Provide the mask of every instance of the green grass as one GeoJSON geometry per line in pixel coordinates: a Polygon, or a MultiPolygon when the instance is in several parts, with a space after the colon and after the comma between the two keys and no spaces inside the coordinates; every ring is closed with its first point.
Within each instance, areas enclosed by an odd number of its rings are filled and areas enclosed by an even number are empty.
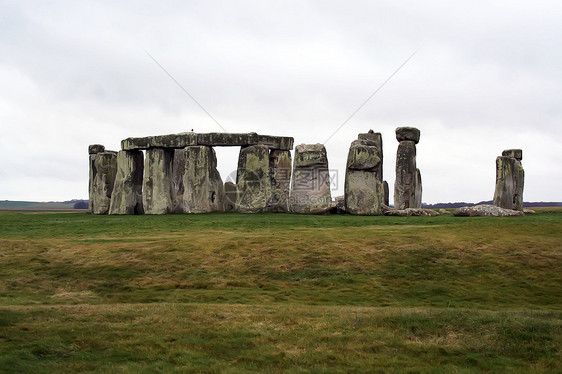
{"type": "Polygon", "coordinates": [[[83,213],[0,213],[0,372],[385,372],[562,372],[562,209],[544,209],[531,216],[508,218],[312,216],[281,214],[224,214],[144,216],[94,216],[83,213]]]}

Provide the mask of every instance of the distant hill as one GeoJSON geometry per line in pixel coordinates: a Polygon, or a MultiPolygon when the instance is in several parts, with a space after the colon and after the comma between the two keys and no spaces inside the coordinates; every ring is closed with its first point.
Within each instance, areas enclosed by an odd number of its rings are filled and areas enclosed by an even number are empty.
{"type": "Polygon", "coordinates": [[[0,210],[12,210],[35,211],[33,210],[42,211],[49,211],[72,210],[83,210],[88,208],[88,200],[83,200],[75,199],[67,201],[59,202],[42,202],[20,201],[7,201],[9,200],[0,201],[0,210]]]}

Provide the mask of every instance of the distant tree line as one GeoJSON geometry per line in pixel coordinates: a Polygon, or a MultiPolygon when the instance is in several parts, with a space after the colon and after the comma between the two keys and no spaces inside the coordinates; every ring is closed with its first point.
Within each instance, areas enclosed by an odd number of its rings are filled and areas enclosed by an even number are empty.
{"type": "Polygon", "coordinates": [[[88,209],[89,205],[89,201],[87,200],[71,200],[73,201],[69,201],[66,203],[70,203],[74,202],[73,208],[76,209],[88,209]]]}
{"type": "MultiPolygon", "coordinates": [[[[486,204],[493,204],[492,200],[488,201],[483,201],[476,203],[456,202],[450,203],[422,204],[422,208],[433,209],[443,209],[458,208],[468,206],[472,206],[486,204]]],[[[523,205],[528,208],[537,207],[558,207],[562,206],[562,202],[524,202],[523,205]]]]}

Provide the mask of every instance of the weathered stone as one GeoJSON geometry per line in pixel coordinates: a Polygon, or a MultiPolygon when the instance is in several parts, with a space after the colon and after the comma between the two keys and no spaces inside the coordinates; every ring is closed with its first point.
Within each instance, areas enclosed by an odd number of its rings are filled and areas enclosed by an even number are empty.
{"type": "Polygon", "coordinates": [[[196,145],[217,146],[236,146],[263,145],[270,149],[292,150],[293,144],[293,138],[264,135],[259,135],[255,133],[201,133],[185,132],[183,133],[124,139],[121,143],[122,150],[136,150],[154,148],[171,148],[182,149],[188,146],[196,145]]]}
{"type": "MultiPolygon", "coordinates": [[[[364,140],[369,141],[374,143],[370,145],[374,145],[378,151],[377,155],[381,161],[376,167],[375,172],[378,178],[382,183],[383,179],[383,148],[382,135],[379,133],[375,133],[372,129],[367,133],[363,133],[358,135],[358,140],[364,140]]],[[[388,201],[387,204],[388,206],[388,201]]]]}
{"type": "Polygon", "coordinates": [[[414,186],[414,192],[413,207],[421,208],[422,204],[422,184],[421,173],[419,169],[416,169],[416,176],[414,186]]]}
{"type": "Polygon", "coordinates": [[[437,216],[438,214],[437,212],[431,209],[413,208],[407,208],[403,209],[392,209],[385,212],[384,215],[391,216],[437,216]]]}
{"type": "Polygon", "coordinates": [[[266,146],[260,145],[255,145],[241,148],[238,163],[237,182],[238,196],[236,208],[239,212],[248,213],[265,212],[272,192],[272,184],[270,178],[270,165],[269,150],[266,146]]]}
{"type": "Polygon", "coordinates": [[[174,149],[172,165],[171,193],[172,203],[172,213],[181,213],[185,211],[183,206],[183,202],[184,188],[183,179],[185,172],[185,149],[174,149]]]}
{"type": "Polygon", "coordinates": [[[454,214],[449,211],[444,209],[439,209],[438,212],[439,214],[446,215],[451,215],[454,214]]]}
{"type": "Polygon", "coordinates": [[[371,145],[367,145],[369,141],[361,140],[354,140],[351,145],[348,153],[347,164],[347,169],[358,170],[370,170],[375,168],[382,162],[381,153],[377,146],[371,145]]]}
{"type": "Polygon", "coordinates": [[[334,212],[334,213],[339,214],[344,214],[346,213],[345,202],[345,196],[343,195],[341,196],[339,196],[335,197],[335,204],[336,208],[334,212]]]}
{"type": "Polygon", "coordinates": [[[524,208],[523,211],[524,214],[534,214],[536,213],[535,210],[524,208]]]}
{"type": "Polygon", "coordinates": [[[329,211],[332,204],[330,186],[330,179],[327,156],[325,147],[320,144],[308,145],[302,144],[295,147],[295,160],[293,166],[293,174],[289,206],[290,211],[296,213],[321,214],[329,211]]]}
{"type": "Polygon", "coordinates": [[[421,183],[421,175],[419,171],[416,167],[416,147],[414,142],[405,140],[400,142],[398,147],[396,161],[396,176],[394,188],[394,205],[396,209],[415,208],[421,208],[421,194],[422,190],[421,183]]]}
{"type": "Polygon", "coordinates": [[[217,163],[215,151],[212,147],[204,146],[191,146],[185,148],[185,171],[183,179],[184,190],[183,199],[183,208],[185,213],[196,213],[221,212],[225,210],[225,196],[223,183],[217,168],[216,170],[217,163]]]}
{"type": "Polygon", "coordinates": [[[389,206],[389,186],[387,182],[388,181],[383,181],[384,197],[384,205],[389,206]]]}
{"type": "Polygon", "coordinates": [[[358,215],[379,215],[383,214],[382,206],[384,203],[384,184],[379,180],[374,172],[348,169],[346,173],[345,186],[345,212],[358,215]]]}
{"type": "Polygon", "coordinates": [[[419,129],[411,127],[399,127],[395,129],[396,135],[396,137],[399,142],[404,141],[413,141],[416,145],[419,141],[420,137],[420,133],[419,129]]]}
{"type": "Polygon", "coordinates": [[[238,198],[238,192],[236,184],[235,184],[231,182],[225,182],[224,184],[225,200],[225,211],[228,212],[235,212],[236,210],[236,206],[238,198]]]}
{"type": "Polygon", "coordinates": [[[89,195],[88,212],[91,214],[95,213],[93,208],[94,206],[94,198],[93,200],[95,183],[94,181],[97,174],[97,170],[95,164],[95,162],[96,154],[89,154],[89,184],[88,186],[89,190],[89,195]]]}
{"type": "Polygon", "coordinates": [[[522,161],[522,150],[520,149],[508,149],[510,150],[505,150],[502,152],[502,156],[511,157],[517,159],[518,161],[522,161]]]}
{"type": "Polygon", "coordinates": [[[143,206],[146,214],[162,214],[171,213],[173,206],[171,190],[173,152],[174,150],[159,148],[151,148],[146,151],[143,184],[143,206]]]}
{"type": "Polygon", "coordinates": [[[267,210],[271,212],[288,212],[289,208],[290,180],[291,182],[291,155],[290,151],[284,150],[272,150],[269,155],[269,168],[271,187],[271,194],[267,206],[267,210]]]}
{"type": "Polygon", "coordinates": [[[97,170],[95,164],[96,153],[100,153],[105,151],[105,147],[100,144],[92,144],[94,145],[89,145],[88,149],[89,157],[89,181],[88,186],[89,190],[89,200],[88,209],[89,213],[94,214],[94,179],[97,174],[97,170]]]}
{"type": "Polygon", "coordinates": [[[347,213],[362,215],[378,215],[383,214],[383,210],[382,206],[385,202],[385,184],[382,179],[382,138],[380,134],[371,130],[367,133],[357,135],[359,139],[352,142],[348,153],[345,182],[345,209],[347,213]]]}
{"type": "Polygon", "coordinates": [[[455,210],[454,213],[455,216],[466,216],[470,217],[479,216],[504,217],[509,216],[524,216],[524,213],[522,211],[507,209],[492,205],[482,204],[484,205],[479,205],[467,207],[462,207],[455,210]]]}
{"type": "Polygon", "coordinates": [[[294,167],[301,168],[305,168],[310,166],[319,165],[328,165],[327,154],[324,145],[316,143],[318,144],[301,144],[297,146],[295,150],[295,154],[294,167]]]}
{"type": "Polygon", "coordinates": [[[105,151],[105,146],[104,146],[100,144],[92,144],[94,145],[89,145],[88,150],[88,152],[90,155],[100,153],[105,151]]]}
{"type": "Polygon", "coordinates": [[[292,150],[294,141],[293,137],[284,137],[264,135],[258,135],[258,140],[257,144],[266,146],[271,149],[284,150],[292,150]]]}
{"type": "Polygon", "coordinates": [[[90,161],[93,161],[92,176],[92,182],[90,199],[91,203],[91,212],[94,214],[108,214],[117,170],[117,153],[112,151],[104,151],[90,156],[90,161]]]}
{"type": "Polygon", "coordinates": [[[258,134],[254,133],[204,133],[200,134],[197,134],[197,145],[220,146],[243,146],[254,145],[258,143],[258,134]]]}
{"type": "Polygon", "coordinates": [[[494,205],[502,208],[522,211],[523,209],[524,171],[520,161],[513,157],[499,156],[496,160],[496,183],[494,197],[494,205]]]}
{"type": "Polygon", "coordinates": [[[136,138],[128,138],[121,141],[121,146],[122,150],[136,150],[154,148],[184,148],[188,146],[197,144],[197,134],[190,132],[185,132],[183,133],[136,138]]]}
{"type": "Polygon", "coordinates": [[[358,135],[358,140],[368,140],[375,143],[373,144],[382,150],[382,137],[381,133],[376,133],[372,130],[368,130],[370,131],[367,133],[362,133],[358,135]]]}
{"type": "Polygon", "coordinates": [[[110,206],[109,214],[143,214],[142,192],[144,161],[144,157],[142,151],[120,151],[117,155],[117,169],[110,206]]]}

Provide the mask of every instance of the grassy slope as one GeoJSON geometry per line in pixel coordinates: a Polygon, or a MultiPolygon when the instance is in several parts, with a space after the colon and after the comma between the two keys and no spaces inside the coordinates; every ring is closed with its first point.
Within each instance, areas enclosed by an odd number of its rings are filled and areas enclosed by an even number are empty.
{"type": "Polygon", "coordinates": [[[92,216],[85,214],[32,214],[0,213],[0,367],[8,371],[156,371],[160,370],[259,371],[338,371],[409,370],[434,371],[438,364],[443,372],[466,369],[471,370],[561,371],[562,321],[562,210],[542,210],[537,214],[521,218],[383,217],[212,214],[206,215],[132,216],[92,216]]]}

